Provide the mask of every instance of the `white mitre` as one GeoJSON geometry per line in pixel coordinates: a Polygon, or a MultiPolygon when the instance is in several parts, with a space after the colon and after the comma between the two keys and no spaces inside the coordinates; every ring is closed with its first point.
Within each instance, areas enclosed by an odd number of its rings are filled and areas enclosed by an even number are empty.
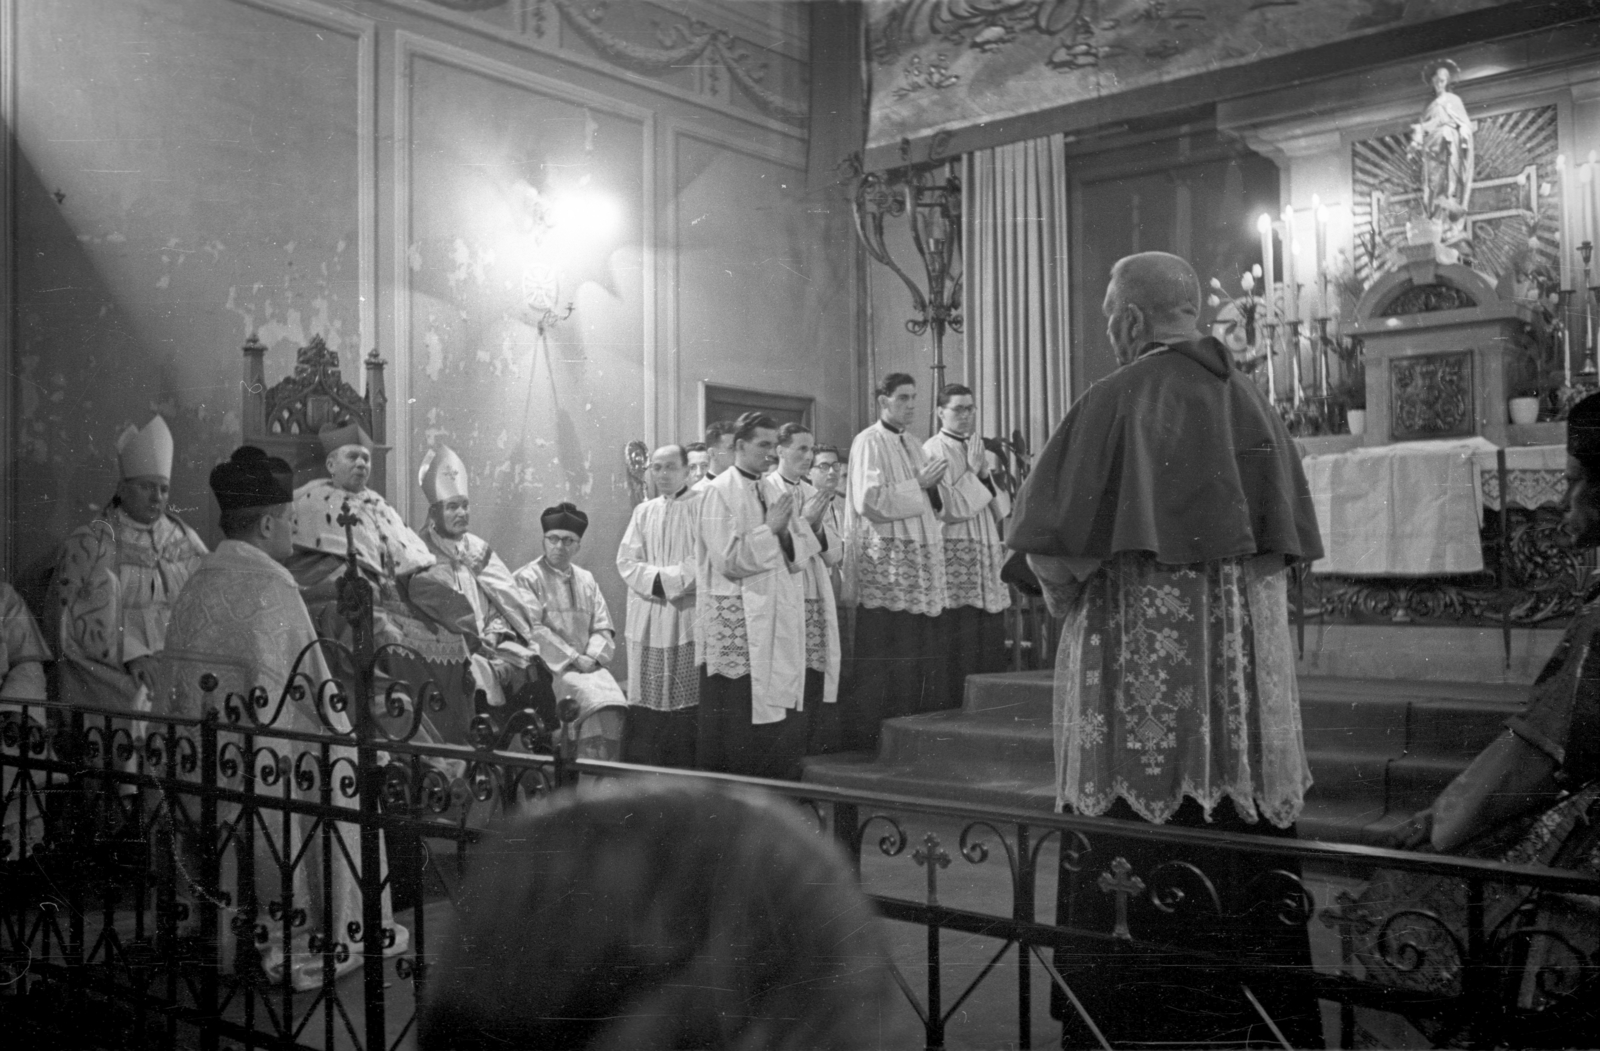
{"type": "Polygon", "coordinates": [[[426,454],[419,470],[419,484],[430,505],[451,499],[468,497],[468,474],[465,462],[451,449],[442,443],[426,454]]]}
{"type": "Polygon", "coordinates": [[[120,435],[116,444],[121,478],[126,479],[155,476],[170,480],[174,449],[174,442],[168,426],[160,415],[156,415],[142,430],[129,425],[120,435]]]}

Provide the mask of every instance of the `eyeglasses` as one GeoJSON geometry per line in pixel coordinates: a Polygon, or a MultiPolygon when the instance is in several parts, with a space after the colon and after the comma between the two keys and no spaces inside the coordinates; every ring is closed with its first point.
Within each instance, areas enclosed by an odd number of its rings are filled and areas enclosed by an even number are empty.
{"type": "Polygon", "coordinates": [[[558,537],[546,535],[544,539],[546,544],[552,544],[563,547],[575,547],[581,543],[581,537],[558,537]]]}

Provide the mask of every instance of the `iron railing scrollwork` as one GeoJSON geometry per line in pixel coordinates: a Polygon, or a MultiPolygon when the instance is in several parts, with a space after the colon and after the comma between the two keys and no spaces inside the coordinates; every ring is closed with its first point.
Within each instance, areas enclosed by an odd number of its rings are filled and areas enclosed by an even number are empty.
{"type": "MultiPolygon", "coordinates": [[[[307,652],[276,699],[262,690],[224,691],[215,675],[201,681],[211,700],[200,717],[101,710],[46,702],[9,708],[0,719],[0,1007],[21,1036],[32,1026],[65,1027],[75,1047],[348,1047],[385,1051],[408,1039],[433,948],[428,939],[474,857],[484,821],[588,777],[660,776],[754,785],[796,799],[848,856],[883,917],[927,933],[922,989],[895,969],[929,1047],[940,1048],[972,997],[990,994],[1009,954],[1019,975],[1041,975],[1097,1034],[1096,1021],[1053,951],[1099,960],[1109,973],[1155,954],[1227,976],[1272,1026],[1269,989],[1291,981],[1340,1006],[1342,1046],[1350,1046],[1358,1007],[1396,1012],[1439,1041],[1516,1046],[1529,1031],[1559,1034],[1592,1022],[1598,971],[1593,946],[1553,917],[1560,902],[1600,900],[1600,880],[1578,872],[1044,813],[578,759],[572,708],[557,725],[531,711],[476,722],[469,745],[431,744],[417,732],[434,691],[381,680],[382,653],[369,632],[370,590],[353,572],[342,595],[354,630],[348,642],[319,642],[336,678],[314,682],[307,652]],[[1204,857],[1272,858],[1245,897],[1268,905],[1252,922],[1336,930],[1340,953],[1310,972],[1292,975],[1215,933],[1237,922],[1238,889],[1204,857]],[[1383,871],[1450,887],[1449,906],[1330,889],[1370,880],[1383,871]],[[1048,900],[1065,879],[1103,898],[1105,922],[1056,922],[1048,900]],[[946,990],[948,933],[992,940],[959,989],[946,990]],[[972,901],[965,885],[989,878],[990,897],[972,901]],[[918,866],[914,880],[889,878],[899,866],[918,866]],[[290,710],[306,714],[297,730],[279,719],[290,710]]],[[[1034,1046],[1032,978],[1016,983],[1016,1046],[1034,1046]]]]}

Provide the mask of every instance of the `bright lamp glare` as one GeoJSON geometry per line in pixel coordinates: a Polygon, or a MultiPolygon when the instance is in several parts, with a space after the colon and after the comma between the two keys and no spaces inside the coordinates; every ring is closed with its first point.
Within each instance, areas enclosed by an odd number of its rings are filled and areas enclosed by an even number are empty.
{"type": "Polygon", "coordinates": [[[621,210],[616,201],[605,195],[592,190],[560,196],[552,208],[553,226],[569,237],[590,238],[608,237],[616,233],[621,224],[621,210]]]}

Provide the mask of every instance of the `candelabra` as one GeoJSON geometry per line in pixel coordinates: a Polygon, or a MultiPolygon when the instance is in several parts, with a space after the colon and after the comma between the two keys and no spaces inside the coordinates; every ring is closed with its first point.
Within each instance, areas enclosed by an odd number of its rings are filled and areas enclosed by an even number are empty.
{"type": "MultiPolygon", "coordinates": [[[[857,184],[854,203],[855,228],[869,255],[900,278],[910,294],[915,315],[906,321],[906,329],[917,336],[932,333],[934,394],[944,386],[944,339],[947,331],[959,333],[963,330],[960,225],[961,183],[952,163],[909,166],[862,174],[857,184]],[[893,259],[885,240],[885,220],[906,217],[914,246],[922,262],[927,286],[922,286],[893,259]]],[[[936,399],[929,397],[930,409],[936,399]]]]}
{"type": "Polygon", "coordinates": [[[1592,386],[1596,373],[1596,341],[1599,334],[1596,330],[1596,297],[1600,295],[1600,287],[1593,286],[1591,263],[1594,250],[1593,243],[1586,240],[1578,247],[1583,264],[1584,314],[1583,359],[1578,374],[1586,379],[1585,386],[1592,386]]]}

